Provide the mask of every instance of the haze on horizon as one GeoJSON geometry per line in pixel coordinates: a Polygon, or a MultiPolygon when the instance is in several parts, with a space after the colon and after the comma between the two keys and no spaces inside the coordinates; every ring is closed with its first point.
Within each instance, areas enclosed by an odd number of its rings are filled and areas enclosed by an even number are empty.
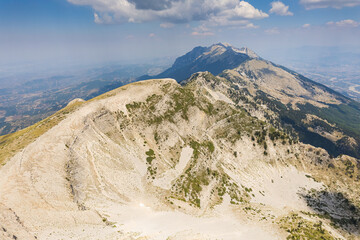
{"type": "Polygon", "coordinates": [[[291,49],[300,49],[306,46],[319,47],[335,47],[343,51],[360,52],[360,1],[356,0],[291,0],[279,1],[199,0],[153,0],[149,1],[133,0],[43,0],[31,1],[19,0],[13,1],[5,0],[0,2],[0,63],[9,65],[17,63],[37,61],[83,61],[90,62],[113,61],[130,61],[168,56],[176,56],[185,52],[198,45],[208,45],[218,42],[228,42],[238,47],[246,46],[270,59],[291,49]]]}

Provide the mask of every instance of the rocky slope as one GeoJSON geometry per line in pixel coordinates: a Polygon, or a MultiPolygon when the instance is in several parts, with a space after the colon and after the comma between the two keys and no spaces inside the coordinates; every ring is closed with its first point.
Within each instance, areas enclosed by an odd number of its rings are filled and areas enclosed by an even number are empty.
{"type": "MultiPolygon", "coordinates": [[[[5,239],[285,239],[359,239],[360,220],[359,184],[360,176],[358,159],[343,155],[333,159],[326,150],[299,142],[297,136],[281,125],[276,111],[256,99],[259,88],[252,84],[249,76],[240,77],[242,72],[257,64],[249,64],[223,73],[229,77],[216,77],[207,72],[193,75],[191,79],[181,86],[173,79],[149,80],[127,85],[87,102],[77,101],[58,113],[34,126],[17,133],[0,138],[1,158],[3,165],[0,171],[0,238],[5,239]]],[[[269,89],[279,102],[297,106],[311,96],[312,92],[299,92],[295,79],[292,92],[302,94],[292,99],[285,98],[280,88],[269,89]]],[[[314,104],[326,104],[343,100],[327,94],[314,100],[314,104]]],[[[283,73],[275,71],[276,75],[283,73]]]]}
{"type": "Polygon", "coordinates": [[[250,106],[250,112],[255,106],[267,112],[266,118],[272,117],[272,123],[280,125],[284,128],[291,128],[292,132],[303,142],[318,147],[325,148],[334,158],[343,153],[360,159],[360,104],[338,93],[295,72],[261,58],[248,48],[239,49],[227,44],[218,43],[208,47],[198,47],[176,60],[173,66],[156,77],[171,77],[180,82],[199,71],[206,71],[219,76],[227,80],[228,85],[223,92],[237,98],[233,100],[250,106]]]}

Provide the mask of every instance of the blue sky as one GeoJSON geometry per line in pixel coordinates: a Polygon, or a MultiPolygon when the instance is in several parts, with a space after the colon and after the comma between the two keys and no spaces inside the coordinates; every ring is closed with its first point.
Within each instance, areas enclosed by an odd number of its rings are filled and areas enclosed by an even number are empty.
{"type": "Polygon", "coordinates": [[[277,1],[201,0],[10,0],[0,0],[0,64],[12,64],[31,61],[60,61],[98,62],[107,61],[139,62],[157,57],[181,55],[198,45],[208,45],[218,42],[228,42],[238,47],[247,46],[266,58],[276,58],[277,53],[285,54],[289,49],[300,49],[305,46],[329,46],[360,51],[360,0],[289,0],[277,1]]]}

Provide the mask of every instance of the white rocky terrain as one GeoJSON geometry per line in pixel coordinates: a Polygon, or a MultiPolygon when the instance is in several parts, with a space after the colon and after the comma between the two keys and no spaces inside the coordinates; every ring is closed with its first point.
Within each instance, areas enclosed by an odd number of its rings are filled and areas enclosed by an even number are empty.
{"type": "Polygon", "coordinates": [[[359,173],[356,159],[344,155],[332,159],[325,150],[301,143],[281,129],[277,128],[262,120],[265,110],[246,110],[221,88],[222,84],[205,73],[193,77],[185,86],[181,86],[173,79],[148,80],[127,85],[87,102],[75,101],[64,110],[37,125],[18,133],[0,139],[3,165],[0,169],[0,239],[170,239],[203,240],[222,239],[359,239],[358,180],[359,173]],[[352,168],[351,177],[346,173],[352,168]]]}
{"type": "MultiPolygon", "coordinates": [[[[300,141],[318,147],[326,149],[330,155],[334,157],[344,154],[360,159],[360,103],[350,99],[323,85],[315,82],[287,68],[263,59],[247,47],[237,48],[225,43],[219,43],[206,47],[197,47],[177,59],[172,66],[155,77],[160,78],[173,78],[183,84],[194,74],[201,72],[209,72],[216,77],[210,87],[216,87],[217,90],[231,98],[237,104],[244,108],[258,118],[284,129],[291,128],[300,141]]],[[[138,79],[149,79],[149,76],[143,76],[138,79]]]]}

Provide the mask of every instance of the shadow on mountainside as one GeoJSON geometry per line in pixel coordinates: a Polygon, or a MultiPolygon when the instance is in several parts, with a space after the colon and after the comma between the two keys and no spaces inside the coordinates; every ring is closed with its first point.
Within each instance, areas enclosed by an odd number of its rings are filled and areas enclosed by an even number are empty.
{"type": "Polygon", "coordinates": [[[360,235],[360,208],[355,205],[340,192],[331,192],[323,190],[319,191],[314,189],[304,194],[300,194],[306,201],[309,207],[311,207],[315,212],[319,214],[319,217],[329,219],[334,226],[336,226],[352,234],[360,235]]]}

